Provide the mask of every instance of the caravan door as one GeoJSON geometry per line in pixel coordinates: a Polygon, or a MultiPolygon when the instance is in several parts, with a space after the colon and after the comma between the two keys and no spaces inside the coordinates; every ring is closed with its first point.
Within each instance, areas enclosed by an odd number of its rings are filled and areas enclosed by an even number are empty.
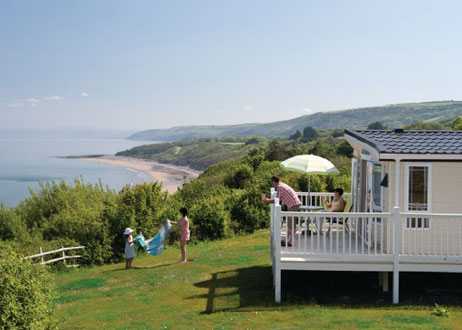
{"type": "MultiPolygon", "coordinates": [[[[380,184],[382,180],[382,175],[383,171],[382,166],[380,162],[372,161],[367,161],[367,166],[365,179],[365,208],[364,212],[369,213],[378,213],[382,212],[383,203],[383,199],[382,188],[380,184]]],[[[372,221],[381,221],[381,218],[375,218],[368,217],[363,224],[363,238],[366,245],[370,247],[372,243],[371,241],[372,227],[372,221]]]]}

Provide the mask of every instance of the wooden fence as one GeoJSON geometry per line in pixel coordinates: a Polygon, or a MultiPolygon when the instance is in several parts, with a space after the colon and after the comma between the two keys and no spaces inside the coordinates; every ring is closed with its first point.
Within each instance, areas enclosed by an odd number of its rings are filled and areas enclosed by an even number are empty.
{"type": "MultiPolygon", "coordinates": [[[[81,249],[82,249],[86,248],[84,246],[80,246],[76,247],[65,247],[67,248],[62,247],[61,249],[45,252],[43,252],[41,246],[40,249],[40,253],[38,254],[33,255],[25,257],[23,259],[41,258],[41,259],[40,265],[51,264],[62,260],[66,265],[66,259],[72,259],[79,258],[82,256],[80,255],[66,255],[65,252],[66,251],[81,249]],[[53,254],[57,254],[60,253],[59,257],[48,260],[44,260],[44,256],[53,254]]],[[[67,265],[67,267],[76,267],[81,266],[78,264],[70,264],[72,265],[67,265]]]]}

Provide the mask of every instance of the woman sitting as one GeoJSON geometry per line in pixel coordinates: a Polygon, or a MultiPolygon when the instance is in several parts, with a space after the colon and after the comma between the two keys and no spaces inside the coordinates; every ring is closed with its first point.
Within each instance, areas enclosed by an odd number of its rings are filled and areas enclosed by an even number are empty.
{"type": "MultiPolygon", "coordinates": [[[[323,201],[323,204],[327,206],[328,210],[325,211],[329,212],[344,212],[345,207],[346,205],[346,201],[341,197],[343,194],[343,189],[339,188],[337,188],[334,192],[334,197],[331,201],[330,203],[326,200],[323,201]]],[[[334,222],[338,223],[340,219],[334,218],[331,220],[330,218],[326,218],[329,222],[329,229],[328,233],[330,233],[332,229],[332,222],[334,222]]],[[[320,233],[322,233],[322,226],[324,221],[320,220],[319,228],[317,228],[320,233]]]]}
{"type": "Polygon", "coordinates": [[[341,197],[343,194],[343,189],[339,188],[336,188],[334,192],[334,197],[332,201],[330,203],[326,200],[322,201],[324,202],[322,203],[328,207],[330,212],[344,212],[345,207],[346,203],[344,199],[341,197]]]}

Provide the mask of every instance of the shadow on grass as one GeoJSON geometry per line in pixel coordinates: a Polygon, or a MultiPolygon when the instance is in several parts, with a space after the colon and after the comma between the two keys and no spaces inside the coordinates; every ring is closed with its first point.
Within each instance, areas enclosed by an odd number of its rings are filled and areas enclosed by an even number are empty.
{"type": "MultiPolygon", "coordinates": [[[[228,271],[213,273],[209,280],[195,283],[196,287],[209,289],[206,294],[194,296],[187,299],[203,298],[207,300],[204,314],[226,311],[240,310],[248,308],[262,308],[267,307],[315,304],[330,306],[361,307],[375,307],[391,305],[392,297],[392,274],[389,275],[390,280],[389,284],[390,292],[383,292],[378,283],[378,272],[332,272],[310,271],[282,271],[282,304],[275,304],[274,299],[274,293],[271,266],[256,266],[228,271]]],[[[462,283],[460,274],[424,273],[400,273],[400,300],[402,304],[422,305],[431,306],[436,302],[441,304],[457,306],[462,305],[462,283]]]]}
{"type": "Polygon", "coordinates": [[[177,263],[162,264],[150,267],[138,267],[134,266],[129,269],[121,268],[110,270],[105,271],[102,273],[115,272],[124,271],[139,270],[154,269],[162,267],[166,267],[178,264],[180,262],[175,262],[177,263]]]}

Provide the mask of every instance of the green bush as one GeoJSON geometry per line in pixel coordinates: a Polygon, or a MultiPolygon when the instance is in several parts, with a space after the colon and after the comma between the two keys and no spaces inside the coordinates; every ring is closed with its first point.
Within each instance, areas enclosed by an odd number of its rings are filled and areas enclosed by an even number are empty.
{"type": "Polygon", "coordinates": [[[435,306],[433,310],[432,309],[432,314],[436,316],[443,317],[448,317],[450,316],[450,312],[449,309],[442,306],[436,303],[435,302],[435,306]]]}
{"type": "Polygon", "coordinates": [[[27,228],[24,222],[21,218],[17,213],[14,208],[7,208],[2,204],[0,207],[0,239],[5,240],[12,240],[23,235],[27,234],[27,228]]]}
{"type": "Polygon", "coordinates": [[[246,182],[248,182],[251,178],[253,174],[253,168],[250,166],[246,164],[239,164],[239,165],[231,169],[231,173],[226,177],[224,182],[226,186],[230,188],[243,189],[245,186],[246,182]]]}
{"type": "Polygon", "coordinates": [[[53,322],[52,315],[52,294],[51,277],[46,267],[34,264],[27,260],[22,260],[12,249],[7,248],[0,250],[0,328],[5,329],[47,329],[51,327],[53,322]]]}
{"type": "Polygon", "coordinates": [[[245,192],[234,204],[231,210],[231,218],[233,223],[233,227],[236,232],[242,232],[251,233],[258,229],[266,228],[269,227],[269,223],[270,219],[269,214],[269,207],[262,203],[261,198],[261,191],[255,187],[245,192]]]}
{"type": "MultiPolygon", "coordinates": [[[[117,201],[112,204],[108,204],[104,213],[108,219],[108,225],[109,231],[108,240],[112,246],[113,258],[117,260],[123,257],[123,254],[125,242],[123,233],[126,227],[130,227],[134,229],[136,233],[142,233],[146,237],[154,236],[163,220],[161,216],[166,206],[167,197],[167,193],[162,191],[162,186],[156,182],[140,184],[133,187],[127,185],[122,190],[117,197],[117,201]]],[[[108,247],[96,241],[91,243],[91,250],[104,252],[108,247]]],[[[94,261],[100,263],[100,255],[95,252],[86,251],[88,258],[98,258],[94,261]]]]}
{"type": "Polygon", "coordinates": [[[193,234],[200,240],[208,240],[206,239],[214,240],[222,238],[226,236],[226,229],[228,221],[228,215],[225,210],[223,201],[220,199],[214,199],[210,198],[193,206],[189,213],[193,224],[192,230],[193,234]]]}
{"type": "Polygon", "coordinates": [[[452,129],[455,130],[462,130],[462,117],[460,116],[457,117],[457,118],[452,121],[452,129]]]}

